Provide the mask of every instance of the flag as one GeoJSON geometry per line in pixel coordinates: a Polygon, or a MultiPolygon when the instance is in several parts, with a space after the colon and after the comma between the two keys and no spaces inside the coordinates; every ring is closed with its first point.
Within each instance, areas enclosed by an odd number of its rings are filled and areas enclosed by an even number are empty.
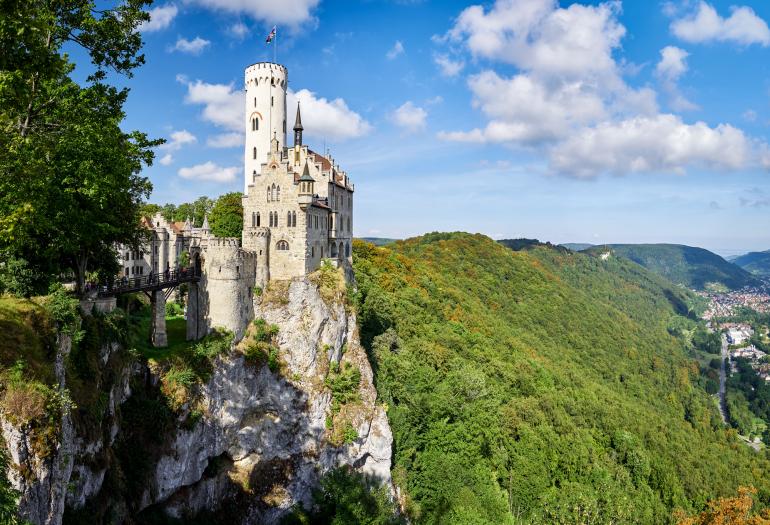
{"type": "Polygon", "coordinates": [[[271,31],[268,35],[266,39],[266,43],[270,43],[275,39],[276,35],[276,26],[274,26],[271,31]]]}

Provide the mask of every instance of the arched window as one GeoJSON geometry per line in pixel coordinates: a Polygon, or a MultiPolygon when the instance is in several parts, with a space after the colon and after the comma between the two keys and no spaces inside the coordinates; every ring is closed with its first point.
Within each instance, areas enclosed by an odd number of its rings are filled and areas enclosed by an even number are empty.
{"type": "Polygon", "coordinates": [[[315,258],[315,247],[313,246],[311,246],[311,257],[315,258]]]}
{"type": "Polygon", "coordinates": [[[340,258],[342,258],[344,251],[343,243],[341,241],[339,244],[339,249],[338,253],[340,258]]]}
{"type": "Polygon", "coordinates": [[[253,159],[256,160],[257,158],[257,149],[255,146],[253,149],[253,159]]]}
{"type": "Polygon", "coordinates": [[[255,123],[255,130],[259,130],[259,119],[255,117],[254,121],[255,123]]]}
{"type": "Polygon", "coordinates": [[[291,211],[287,212],[287,226],[290,227],[292,226],[292,222],[291,211]]]}
{"type": "Polygon", "coordinates": [[[338,254],[337,247],[338,246],[334,243],[332,243],[331,247],[331,251],[330,255],[332,258],[336,258],[338,254]]]}
{"type": "Polygon", "coordinates": [[[274,212],[274,225],[275,227],[279,227],[279,216],[278,212],[274,212]]]}
{"type": "Polygon", "coordinates": [[[350,257],[350,244],[348,243],[346,243],[345,250],[345,255],[346,257],[350,257]]]}
{"type": "Polygon", "coordinates": [[[289,245],[287,241],[283,240],[282,240],[277,243],[276,248],[277,250],[282,251],[288,251],[289,249],[289,245]]]}
{"type": "Polygon", "coordinates": [[[269,212],[269,227],[273,227],[273,212],[269,212]]]}
{"type": "Polygon", "coordinates": [[[256,131],[256,119],[252,119],[252,131],[256,131]]]}
{"type": "Polygon", "coordinates": [[[256,213],[253,212],[252,215],[252,227],[256,227],[256,213]]]}
{"type": "Polygon", "coordinates": [[[260,225],[260,214],[258,211],[256,214],[256,226],[259,227],[260,225]]]}
{"type": "Polygon", "coordinates": [[[267,202],[270,202],[271,200],[271,189],[269,186],[266,190],[267,196],[267,202]]]}
{"type": "Polygon", "coordinates": [[[280,186],[277,186],[276,191],[276,201],[280,201],[280,186]]]}

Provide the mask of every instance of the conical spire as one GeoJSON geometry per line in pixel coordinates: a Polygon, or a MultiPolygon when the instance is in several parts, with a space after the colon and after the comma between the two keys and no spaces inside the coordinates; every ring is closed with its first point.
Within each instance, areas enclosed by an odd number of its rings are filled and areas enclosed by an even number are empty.
{"type": "Polygon", "coordinates": [[[300,105],[298,101],[297,105],[297,109],[294,128],[293,127],[294,133],[294,146],[296,147],[302,145],[302,137],[303,127],[301,122],[301,118],[300,105]]]}
{"type": "Polygon", "coordinates": [[[207,212],[204,216],[204,222],[203,220],[202,230],[208,231],[210,230],[207,212]]]}
{"type": "Polygon", "coordinates": [[[300,104],[298,101],[297,106],[297,108],[295,122],[293,130],[296,131],[301,131],[304,129],[302,125],[301,120],[300,104]]]}

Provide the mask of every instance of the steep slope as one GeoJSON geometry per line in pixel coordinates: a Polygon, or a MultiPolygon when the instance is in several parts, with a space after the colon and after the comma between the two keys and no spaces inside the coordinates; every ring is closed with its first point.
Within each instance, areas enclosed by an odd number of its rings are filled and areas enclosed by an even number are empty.
{"type": "Polygon", "coordinates": [[[585,252],[596,255],[603,253],[610,249],[615,255],[629,259],[674,282],[695,289],[703,289],[714,286],[737,289],[755,282],[755,278],[742,268],[705,249],[681,245],[665,244],[612,244],[592,247],[585,252]]]}
{"type": "Polygon", "coordinates": [[[433,234],[381,248],[359,242],[354,247],[362,342],[374,359],[375,385],[387,408],[394,436],[394,480],[402,490],[400,502],[416,523],[667,523],[674,508],[699,509],[708,498],[733,493],[739,484],[755,484],[768,498],[770,466],[766,459],[740,444],[733,433],[723,429],[713,400],[695,385],[699,367],[684,356],[683,341],[669,334],[671,323],[687,323],[689,294],[635,264],[620,258],[603,259],[541,247],[516,253],[481,235],[433,234]]]}
{"type": "Polygon", "coordinates": [[[732,262],[747,271],[755,275],[762,276],[770,276],[770,250],[762,252],[751,252],[735,258],[732,262]]]}

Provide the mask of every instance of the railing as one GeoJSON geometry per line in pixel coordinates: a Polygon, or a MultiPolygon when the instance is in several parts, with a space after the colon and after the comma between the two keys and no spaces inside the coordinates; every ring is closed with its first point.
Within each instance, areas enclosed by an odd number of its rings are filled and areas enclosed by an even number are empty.
{"type": "Polygon", "coordinates": [[[200,272],[195,267],[191,266],[158,273],[153,273],[137,277],[128,278],[128,277],[117,278],[110,282],[99,285],[98,296],[102,297],[141,291],[153,291],[173,287],[182,283],[199,281],[200,277],[200,272]]]}

